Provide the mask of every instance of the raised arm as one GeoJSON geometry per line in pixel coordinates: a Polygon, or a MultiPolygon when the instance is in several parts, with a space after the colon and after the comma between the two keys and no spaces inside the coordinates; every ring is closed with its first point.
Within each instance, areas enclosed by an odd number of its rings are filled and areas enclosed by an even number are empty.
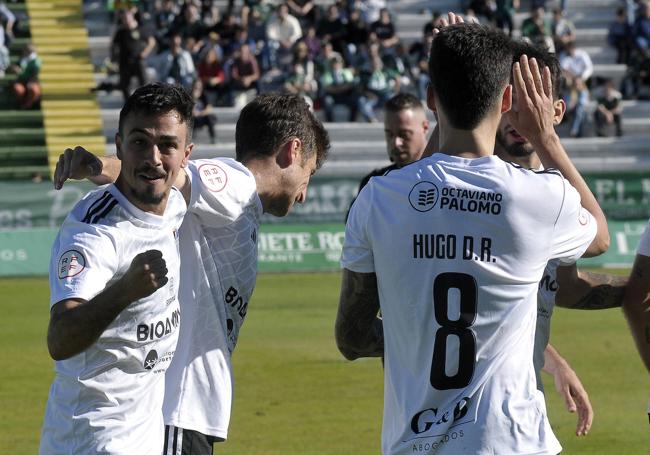
{"type": "Polygon", "coordinates": [[[633,337],[637,346],[641,358],[650,373],[650,257],[641,254],[637,254],[635,260],[623,300],[623,310],[628,322],[633,337]]]}
{"type": "Polygon", "coordinates": [[[167,268],[161,252],[156,250],[150,250],[139,254],[135,257],[126,273],[118,280],[88,301],[80,299],[69,299],[58,302],[51,308],[47,339],[49,353],[54,360],[64,360],[82,352],[95,343],[108,326],[119,314],[122,310],[135,301],[148,296],[167,283],[167,268]]]}
{"type": "Polygon", "coordinates": [[[357,273],[344,268],[343,272],[340,299],[335,326],[335,337],[338,348],[345,358],[349,360],[354,360],[361,357],[383,357],[384,348],[382,319],[378,317],[379,307],[379,300],[376,275],[372,273],[357,273]]]}
{"type": "Polygon", "coordinates": [[[578,420],[576,431],[576,436],[586,435],[591,427],[593,419],[593,410],[587,393],[575,372],[568,363],[557,351],[551,344],[548,344],[544,353],[545,361],[543,371],[553,375],[555,387],[558,392],[564,399],[568,411],[572,413],[577,411],[578,415],[578,420]]]}
{"type": "MultiPolygon", "coordinates": [[[[70,179],[78,180],[87,179],[98,185],[102,185],[115,182],[121,170],[121,161],[115,156],[106,156],[98,157],[81,146],[77,146],[73,149],[67,148],[60,156],[55,169],[53,182],[56,190],[61,189],[66,181],[70,179]]],[[[179,172],[176,181],[174,185],[180,190],[184,197],[187,204],[189,203],[191,193],[190,182],[185,172],[179,172]]]]}
{"type": "Polygon", "coordinates": [[[559,287],[556,297],[555,304],[563,308],[591,310],[614,308],[622,305],[623,298],[627,281],[626,277],[580,270],[574,265],[558,267],[557,272],[557,282],[559,287]]]}
{"type": "Polygon", "coordinates": [[[513,82],[516,101],[513,108],[508,114],[511,122],[518,132],[528,139],[537,153],[543,165],[547,168],[556,168],[574,186],[580,195],[582,206],[592,214],[597,224],[597,232],[595,238],[585,252],[584,257],[596,256],[603,253],[608,249],[610,240],[606,218],[596,199],[591,192],[586,183],[571,161],[562,145],[553,125],[554,111],[554,106],[550,70],[546,67],[541,72],[535,59],[528,60],[527,55],[522,55],[520,62],[513,64],[513,82]]]}

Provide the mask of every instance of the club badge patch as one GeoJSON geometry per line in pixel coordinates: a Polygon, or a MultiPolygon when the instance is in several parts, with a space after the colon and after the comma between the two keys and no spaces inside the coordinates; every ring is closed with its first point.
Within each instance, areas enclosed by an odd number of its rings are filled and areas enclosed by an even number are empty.
{"type": "Polygon", "coordinates": [[[82,253],[76,250],[68,250],[61,255],[58,264],[58,275],[59,279],[63,279],[73,277],[81,273],[86,268],[86,260],[82,253]]]}
{"type": "Polygon", "coordinates": [[[204,164],[199,167],[198,171],[201,179],[205,186],[212,192],[219,192],[224,189],[228,181],[228,177],[225,171],[217,165],[211,164],[204,164]]]}

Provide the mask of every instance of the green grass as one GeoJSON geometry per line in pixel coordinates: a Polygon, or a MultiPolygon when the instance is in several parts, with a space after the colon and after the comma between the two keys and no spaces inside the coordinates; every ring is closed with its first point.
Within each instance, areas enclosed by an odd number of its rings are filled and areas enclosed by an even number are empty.
{"type": "MultiPolygon", "coordinates": [[[[339,274],[284,274],[260,276],[234,358],[236,380],[234,409],[228,443],[218,444],[216,453],[227,455],[256,454],[307,455],[379,454],[383,389],[381,364],[375,359],[345,362],[337,351],[333,339],[333,327],[339,288],[339,274]]],[[[553,427],[564,448],[563,454],[595,454],[614,453],[618,455],[647,453],[650,437],[646,408],[650,393],[650,377],[641,364],[620,311],[585,312],[557,309],[553,319],[552,342],[574,367],[590,395],[595,412],[594,424],[588,437],[574,437],[576,417],[566,411],[548,376],[546,382],[549,413],[553,427]]],[[[36,452],[45,403],[52,375],[52,366],[45,348],[48,300],[48,288],[46,279],[0,280],[0,295],[4,296],[0,338],[3,348],[3,370],[0,382],[0,417],[3,423],[0,433],[0,453],[11,446],[11,454],[31,454],[36,452]]]]}

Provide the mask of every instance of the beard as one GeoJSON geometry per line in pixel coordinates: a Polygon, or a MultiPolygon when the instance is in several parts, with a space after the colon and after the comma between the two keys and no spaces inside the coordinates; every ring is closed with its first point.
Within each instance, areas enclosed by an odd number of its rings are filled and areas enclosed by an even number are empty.
{"type": "Polygon", "coordinates": [[[496,138],[497,143],[511,156],[516,157],[526,157],[531,155],[534,151],[533,147],[527,142],[523,142],[521,143],[517,142],[509,144],[507,142],[505,135],[499,131],[497,131],[496,138]]]}
{"type": "Polygon", "coordinates": [[[150,188],[144,191],[140,191],[133,189],[131,191],[134,198],[143,203],[149,205],[158,205],[163,201],[165,197],[165,193],[155,193],[155,188],[150,188]]]}

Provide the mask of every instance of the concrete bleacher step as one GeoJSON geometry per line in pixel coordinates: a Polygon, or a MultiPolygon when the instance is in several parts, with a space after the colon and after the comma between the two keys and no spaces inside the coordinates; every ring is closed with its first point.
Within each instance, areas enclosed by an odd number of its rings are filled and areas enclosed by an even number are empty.
{"type": "Polygon", "coordinates": [[[7,162],[8,160],[21,159],[46,158],[47,154],[47,148],[43,145],[25,145],[21,146],[0,146],[0,161],[7,162]]]}
{"type": "Polygon", "coordinates": [[[41,112],[36,110],[0,110],[0,124],[4,130],[5,129],[19,127],[42,127],[43,118],[41,112]]]}

